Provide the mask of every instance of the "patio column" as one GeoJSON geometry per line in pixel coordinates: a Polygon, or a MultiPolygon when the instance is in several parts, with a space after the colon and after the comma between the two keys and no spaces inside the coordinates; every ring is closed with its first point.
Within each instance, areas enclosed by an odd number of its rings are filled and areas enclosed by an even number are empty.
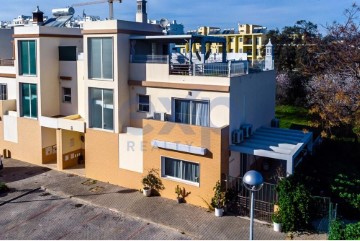
{"type": "Polygon", "coordinates": [[[193,42],[191,38],[189,41],[189,59],[191,65],[192,63],[192,52],[193,42]]]}
{"type": "Polygon", "coordinates": [[[201,42],[201,49],[202,59],[202,63],[205,64],[205,59],[206,47],[206,43],[204,39],[202,39],[201,42]]]}
{"type": "Polygon", "coordinates": [[[290,175],[293,174],[293,158],[291,158],[293,157],[289,158],[285,161],[287,161],[286,168],[286,173],[288,177],[290,175]]]}

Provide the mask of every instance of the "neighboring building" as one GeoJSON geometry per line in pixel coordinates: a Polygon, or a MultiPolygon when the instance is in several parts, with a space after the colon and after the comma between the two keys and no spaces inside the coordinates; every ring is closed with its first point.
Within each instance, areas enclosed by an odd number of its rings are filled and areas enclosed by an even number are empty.
{"type": "MultiPolygon", "coordinates": [[[[243,53],[247,54],[247,59],[252,62],[259,60],[264,60],[264,56],[262,56],[261,49],[263,47],[266,35],[266,28],[262,26],[258,25],[246,24],[238,24],[238,30],[236,33],[235,29],[226,29],[222,31],[217,27],[205,27],[207,26],[200,27],[195,31],[190,31],[187,33],[194,33],[204,35],[216,36],[220,36],[225,37],[227,41],[226,48],[224,49],[222,45],[216,44],[212,44],[211,46],[207,46],[207,51],[211,49],[211,53],[222,53],[225,51],[228,53],[243,53]]],[[[200,45],[194,45],[193,48],[193,52],[200,51],[200,45]]],[[[183,53],[188,51],[188,45],[183,47],[183,53]]]]}
{"type": "Polygon", "coordinates": [[[275,74],[273,70],[249,74],[247,61],[226,62],[226,52],[219,62],[205,63],[205,48],[207,43],[213,44],[218,43],[225,47],[226,39],[220,36],[190,35],[163,35],[161,27],[153,24],[115,20],[84,22],[84,29],[35,26],[14,28],[15,66],[0,66],[0,90],[4,89],[0,103],[0,147],[5,156],[57,169],[76,173],[84,176],[134,189],[142,189],[141,180],[152,168],[158,169],[165,188],[160,194],[165,198],[176,199],[174,189],[178,185],[192,193],[186,198],[188,203],[205,207],[203,200],[210,202],[215,182],[228,180],[229,176],[239,178],[248,169],[260,169],[266,158],[272,169],[284,162],[287,173],[291,174],[307,148],[311,149],[311,133],[270,128],[275,115],[275,74]],[[173,52],[170,46],[187,43],[202,45],[201,59],[193,62],[192,52],[187,53],[189,57],[173,52]]]}
{"type": "MultiPolygon", "coordinates": [[[[184,25],[182,24],[177,23],[176,19],[171,22],[169,20],[165,30],[167,35],[180,35],[184,34],[184,25]]],[[[160,21],[158,20],[148,20],[148,21],[149,24],[153,24],[160,25],[160,21]]],[[[165,19],[161,19],[166,21],[168,21],[165,19]]]]}

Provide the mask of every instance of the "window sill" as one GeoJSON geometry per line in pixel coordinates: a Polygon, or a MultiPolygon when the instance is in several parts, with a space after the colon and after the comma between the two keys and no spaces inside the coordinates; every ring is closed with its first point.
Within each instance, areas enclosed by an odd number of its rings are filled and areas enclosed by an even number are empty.
{"type": "Polygon", "coordinates": [[[100,128],[90,127],[88,128],[94,130],[98,131],[102,131],[110,133],[114,133],[116,131],[112,130],[104,129],[100,128]]]}
{"type": "Polygon", "coordinates": [[[19,74],[19,76],[26,77],[37,77],[37,75],[33,75],[23,74],[19,74]]]}
{"type": "Polygon", "coordinates": [[[114,81],[113,77],[112,79],[109,79],[95,78],[89,78],[89,80],[100,81],[114,81]]]}
{"type": "Polygon", "coordinates": [[[19,117],[22,118],[34,120],[38,120],[38,117],[34,118],[35,117],[21,116],[19,117]]]}
{"type": "Polygon", "coordinates": [[[195,182],[188,181],[181,179],[176,178],[168,176],[162,176],[163,179],[177,182],[193,186],[198,187],[200,187],[200,184],[195,182]]]}
{"type": "Polygon", "coordinates": [[[151,112],[149,111],[145,111],[137,110],[138,113],[147,113],[147,114],[151,112]]]}

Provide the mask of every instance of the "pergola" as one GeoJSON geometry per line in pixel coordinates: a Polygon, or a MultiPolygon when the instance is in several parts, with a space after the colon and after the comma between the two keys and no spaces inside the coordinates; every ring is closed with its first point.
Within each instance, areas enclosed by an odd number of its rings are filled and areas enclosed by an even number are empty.
{"type": "Polygon", "coordinates": [[[246,139],[241,143],[237,145],[230,145],[230,150],[236,152],[258,156],[271,158],[281,160],[285,160],[287,164],[286,167],[286,171],[288,175],[293,174],[295,166],[301,161],[301,152],[306,149],[311,152],[312,148],[312,133],[295,130],[277,128],[261,127],[254,132],[254,134],[250,136],[250,138],[246,139]]]}
{"type": "MultiPolygon", "coordinates": [[[[222,62],[226,62],[226,38],[224,37],[208,36],[204,35],[200,35],[194,34],[196,35],[171,35],[149,36],[132,36],[131,35],[130,40],[135,40],[150,41],[160,43],[165,43],[172,44],[170,43],[179,44],[184,44],[188,43],[189,44],[190,54],[190,62],[192,58],[192,46],[197,43],[201,44],[201,54],[205,55],[206,53],[206,44],[209,43],[218,43],[222,44],[222,62]]],[[[201,60],[205,63],[205,57],[201,60]]]]}

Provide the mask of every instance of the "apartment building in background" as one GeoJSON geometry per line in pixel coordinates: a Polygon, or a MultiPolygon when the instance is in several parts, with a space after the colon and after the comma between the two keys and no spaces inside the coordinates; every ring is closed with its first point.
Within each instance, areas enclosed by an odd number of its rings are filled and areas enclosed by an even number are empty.
{"type": "MultiPolygon", "coordinates": [[[[221,61],[207,63],[204,57],[207,44],[217,44],[226,49],[227,39],[219,35],[163,35],[160,25],[148,24],[145,17],[138,17],[142,21],[134,22],[119,20],[84,22],[83,29],[65,28],[43,26],[40,20],[35,26],[14,28],[13,41],[9,46],[14,46],[12,60],[0,60],[0,147],[5,156],[63,171],[71,172],[91,178],[134,189],[142,189],[141,179],[152,169],[157,169],[165,188],[160,194],[165,198],[176,199],[174,190],[177,185],[192,193],[186,199],[188,203],[205,207],[205,200],[210,203],[215,183],[219,180],[223,181],[229,176],[239,178],[249,169],[261,169],[264,162],[271,163],[269,173],[282,163],[287,173],[291,174],[307,148],[311,150],[311,133],[278,129],[275,119],[275,72],[270,69],[252,74],[246,61],[226,61],[226,51],[221,61]],[[196,45],[201,45],[203,58],[195,62],[189,50],[190,59],[172,50],[172,46],[185,44],[189,42],[189,49],[196,45]]],[[[144,1],[138,1],[138,16],[145,12],[144,1]]],[[[271,43],[266,55],[271,59],[271,43]]]]}
{"type": "MultiPolygon", "coordinates": [[[[225,52],[230,55],[237,59],[241,58],[247,60],[252,63],[260,60],[264,60],[264,57],[261,51],[263,46],[265,45],[266,35],[266,27],[258,25],[250,24],[238,24],[238,28],[236,32],[235,29],[226,29],[222,30],[218,27],[214,27],[204,26],[200,27],[196,30],[189,31],[188,33],[192,34],[196,34],[214,36],[220,36],[226,38],[226,46],[224,47],[220,44],[208,44],[206,47],[206,52],[210,52],[213,54],[221,54],[225,52]],[[245,57],[242,56],[243,53],[245,57]]],[[[194,45],[192,48],[192,52],[201,52],[201,45],[194,45]]],[[[182,53],[185,53],[189,51],[189,45],[187,44],[182,47],[182,53]]]]}

